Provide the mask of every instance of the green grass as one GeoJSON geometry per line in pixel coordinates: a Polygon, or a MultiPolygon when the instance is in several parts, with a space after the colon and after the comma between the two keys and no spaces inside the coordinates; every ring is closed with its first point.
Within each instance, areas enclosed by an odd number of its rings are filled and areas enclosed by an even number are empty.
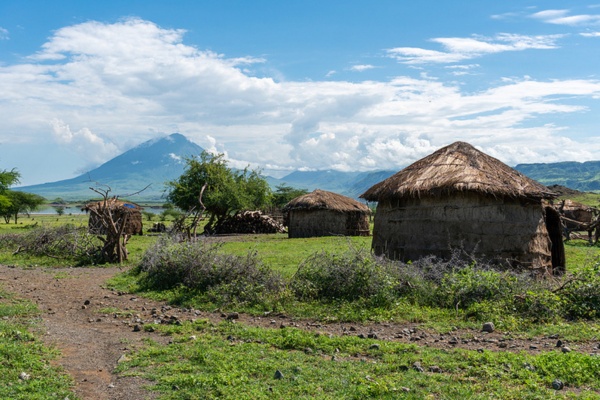
{"type": "Polygon", "coordinates": [[[31,331],[36,331],[36,326],[33,321],[39,312],[32,303],[16,299],[10,295],[0,290],[0,399],[56,399],[75,398],[71,390],[73,382],[61,369],[51,365],[50,361],[58,355],[57,351],[44,346],[31,331]],[[28,374],[29,378],[24,380],[18,376],[22,373],[28,374]]]}
{"type": "MultiPolygon", "coordinates": [[[[292,328],[276,329],[253,328],[231,323],[214,325],[202,320],[180,326],[153,326],[159,331],[173,337],[173,343],[165,346],[149,341],[143,349],[132,354],[128,362],[118,364],[121,375],[138,375],[155,382],[153,389],[164,399],[222,398],[226,399],[295,398],[335,399],[339,398],[474,399],[600,398],[600,357],[575,352],[564,354],[554,350],[538,355],[521,353],[435,349],[429,347],[363,339],[353,336],[336,336],[320,335],[292,328]],[[565,391],[554,391],[550,386],[555,378],[566,383],[565,391]],[[426,372],[418,372],[411,365],[419,361],[426,372]],[[431,366],[440,366],[442,373],[429,372],[431,366]],[[276,369],[283,373],[283,379],[274,379],[276,369]]],[[[282,311],[292,318],[309,318],[324,321],[379,321],[418,323],[421,329],[445,333],[457,328],[479,328],[482,322],[461,310],[417,306],[404,298],[393,304],[382,308],[366,307],[362,301],[350,302],[288,301],[282,311]]],[[[296,272],[299,265],[311,255],[318,252],[340,253],[370,248],[371,237],[288,239],[285,234],[271,235],[248,235],[232,240],[222,240],[222,251],[239,255],[255,252],[262,261],[289,280],[296,272]]],[[[562,339],[574,342],[584,340],[600,341],[600,325],[597,319],[576,321],[559,320],[544,324],[521,320],[496,309],[496,328],[521,338],[545,336],[558,333],[562,339]]],[[[216,305],[204,303],[202,294],[181,288],[165,290],[146,290],[139,282],[140,275],[132,269],[112,279],[110,285],[120,290],[200,309],[212,310],[216,305]]],[[[599,246],[588,246],[585,241],[573,240],[566,244],[567,270],[577,272],[598,262],[599,246]]],[[[7,395],[1,390],[14,390],[15,385],[28,385],[29,381],[15,383],[14,373],[21,368],[11,364],[12,370],[0,376],[0,398],[54,398],[41,388],[30,388],[27,396],[7,395]],[[13,386],[2,380],[9,376],[13,386]]],[[[136,266],[144,252],[156,241],[156,236],[133,236],[128,245],[130,259],[126,266],[136,266]]],[[[36,314],[31,304],[6,299],[18,318],[18,330],[27,332],[27,319],[36,314]]],[[[0,263],[27,266],[52,264],[53,260],[27,260],[0,252],[0,263]]],[[[19,352],[36,346],[38,341],[4,334],[0,332],[0,343],[8,337],[19,352]]],[[[47,360],[39,363],[50,371],[48,379],[65,384],[64,389],[50,389],[57,393],[68,390],[70,382],[48,366],[47,360]]],[[[259,316],[264,310],[236,305],[230,310],[250,312],[259,316]]],[[[27,219],[22,219],[23,227],[0,227],[0,233],[27,229],[27,219]]],[[[42,360],[52,359],[54,352],[43,348],[37,355],[42,360]]],[[[101,312],[127,314],[123,310],[107,308],[101,312]]],[[[51,223],[59,217],[52,216],[36,222],[51,223]]],[[[0,358],[0,369],[8,363],[0,358]]]]}
{"type": "Polygon", "coordinates": [[[299,264],[313,254],[322,251],[333,253],[345,252],[351,249],[370,249],[372,237],[334,237],[298,238],[289,239],[286,234],[269,234],[267,235],[251,235],[240,237],[244,240],[226,241],[222,243],[224,251],[239,255],[243,255],[249,252],[256,252],[261,260],[275,270],[279,272],[285,277],[291,277],[297,270],[299,264]]]}
{"type": "Polygon", "coordinates": [[[180,326],[155,326],[155,328],[173,336],[171,346],[161,346],[150,341],[144,350],[136,353],[126,362],[118,366],[121,374],[141,376],[154,382],[153,390],[160,392],[160,399],[194,399],[198,398],[245,399],[289,398],[348,399],[383,398],[430,399],[496,399],[597,398],[600,394],[600,357],[574,353],[564,354],[555,350],[538,356],[521,353],[456,350],[441,350],[414,345],[363,339],[353,336],[329,336],[291,328],[275,329],[251,328],[228,322],[215,325],[202,320],[180,326]],[[567,385],[563,393],[552,390],[552,382],[558,378],[567,385]],[[413,366],[418,362],[425,372],[418,372],[413,366]],[[276,370],[283,374],[280,379],[275,378],[276,370]],[[431,367],[438,367],[440,372],[431,372],[431,367]]]}

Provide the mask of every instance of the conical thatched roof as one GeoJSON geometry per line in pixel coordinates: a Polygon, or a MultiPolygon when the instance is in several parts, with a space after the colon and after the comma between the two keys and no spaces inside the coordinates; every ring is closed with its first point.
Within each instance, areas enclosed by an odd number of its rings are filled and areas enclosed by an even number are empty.
{"type": "Polygon", "coordinates": [[[389,178],[373,186],[360,196],[369,201],[380,201],[386,199],[404,197],[418,197],[422,195],[434,195],[444,193],[464,192],[468,191],[504,197],[539,199],[557,197],[548,188],[529,178],[498,160],[478,150],[468,143],[462,142],[455,142],[410,165],[389,178]]]}
{"type": "Polygon", "coordinates": [[[342,195],[327,191],[317,189],[312,192],[298,197],[287,203],[283,209],[284,213],[293,210],[329,210],[342,212],[357,211],[367,213],[371,212],[367,205],[348,197],[342,195]]]}

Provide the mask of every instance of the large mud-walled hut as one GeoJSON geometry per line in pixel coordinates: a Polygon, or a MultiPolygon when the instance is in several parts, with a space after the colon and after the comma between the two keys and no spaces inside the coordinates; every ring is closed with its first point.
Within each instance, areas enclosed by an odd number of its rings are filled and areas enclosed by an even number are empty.
{"type": "Polygon", "coordinates": [[[387,179],[373,186],[360,196],[366,200],[378,202],[374,222],[372,248],[375,254],[405,261],[414,260],[431,255],[447,259],[455,250],[461,250],[470,255],[494,261],[557,273],[564,271],[565,261],[559,216],[553,208],[545,204],[556,196],[548,188],[527,177],[496,159],[483,153],[467,143],[456,142],[414,163],[387,179]]]}
{"type": "Polygon", "coordinates": [[[346,236],[366,236],[370,235],[369,222],[370,210],[367,205],[345,196],[331,192],[317,189],[311,193],[297,197],[289,202],[283,209],[287,222],[289,238],[296,238],[341,235],[346,236]]]}
{"type": "Polygon", "coordinates": [[[117,229],[121,231],[123,235],[143,235],[142,207],[134,203],[123,201],[116,199],[107,199],[106,200],[88,203],[81,209],[89,213],[88,228],[90,233],[97,234],[107,234],[106,224],[109,223],[111,218],[114,223],[118,224],[117,229]],[[125,226],[121,226],[122,221],[125,221],[125,226]]]}

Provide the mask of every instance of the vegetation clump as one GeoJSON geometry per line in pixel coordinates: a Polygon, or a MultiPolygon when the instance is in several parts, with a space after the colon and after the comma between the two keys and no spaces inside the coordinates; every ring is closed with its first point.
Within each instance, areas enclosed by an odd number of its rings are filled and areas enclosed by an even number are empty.
{"type": "Polygon", "coordinates": [[[199,242],[194,243],[187,241],[180,242],[172,238],[164,237],[157,241],[155,245],[146,251],[142,258],[139,267],[140,272],[145,273],[144,282],[146,287],[154,289],[170,289],[181,287],[201,294],[206,300],[219,305],[244,304],[251,306],[259,305],[267,307],[284,291],[284,284],[280,275],[261,262],[255,253],[250,252],[243,256],[228,254],[222,251],[219,244],[210,245],[199,242]]]}
{"type": "Polygon", "coordinates": [[[85,265],[94,264],[98,262],[100,243],[96,237],[88,233],[87,228],[67,224],[53,227],[47,226],[38,226],[31,229],[22,234],[4,234],[0,235],[0,249],[9,249],[16,255],[43,257],[47,257],[52,259],[65,261],[74,262],[78,265],[85,265]]]}

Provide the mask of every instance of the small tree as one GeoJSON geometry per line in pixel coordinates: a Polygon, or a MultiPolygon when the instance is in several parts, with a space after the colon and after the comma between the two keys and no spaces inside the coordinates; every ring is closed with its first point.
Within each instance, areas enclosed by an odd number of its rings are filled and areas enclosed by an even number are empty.
{"type": "Polygon", "coordinates": [[[177,180],[168,182],[169,191],[168,200],[187,214],[192,216],[193,224],[197,224],[205,209],[210,215],[210,219],[205,228],[206,232],[211,232],[215,225],[227,217],[233,212],[246,209],[259,209],[269,204],[272,195],[269,186],[265,179],[261,177],[259,171],[245,169],[241,171],[235,171],[229,168],[223,154],[213,155],[204,151],[199,158],[195,157],[186,159],[187,166],[184,172],[177,180]]]}
{"type": "MultiPolygon", "coordinates": [[[[101,224],[101,234],[96,236],[104,243],[99,253],[101,260],[105,262],[116,262],[121,263],[128,258],[128,253],[126,247],[129,237],[131,233],[126,230],[131,227],[128,221],[133,217],[134,209],[126,207],[122,207],[120,202],[117,200],[118,196],[110,196],[111,188],[105,185],[97,185],[97,187],[90,187],[91,190],[101,195],[103,199],[92,206],[87,207],[88,211],[94,215],[96,220],[101,224]]],[[[139,228],[141,229],[141,218],[139,228]]],[[[140,191],[133,194],[141,193],[140,191]]]]}
{"type": "Polygon", "coordinates": [[[3,217],[6,223],[9,223],[11,218],[14,218],[14,223],[17,224],[18,220],[18,215],[21,213],[29,214],[29,213],[38,209],[40,205],[44,204],[46,201],[43,197],[36,194],[28,193],[19,191],[7,190],[3,195],[8,199],[9,203],[0,209],[0,213],[3,217]]]}
{"type": "Polygon", "coordinates": [[[305,189],[294,188],[285,184],[280,185],[276,186],[276,189],[273,195],[273,205],[278,208],[282,208],[290,201],[309,192],[305,189]]]}

